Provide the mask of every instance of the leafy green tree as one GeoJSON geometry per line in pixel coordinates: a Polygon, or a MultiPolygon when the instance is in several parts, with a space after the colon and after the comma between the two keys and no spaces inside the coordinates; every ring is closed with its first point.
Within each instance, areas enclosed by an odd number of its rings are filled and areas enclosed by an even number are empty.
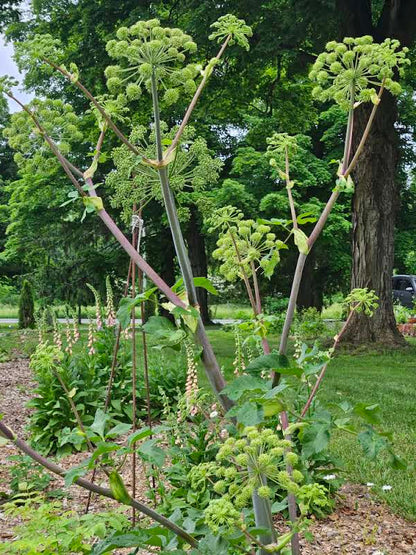
{"type": "Polygon", "coordinates": [[[31,284],[27,280],[23,280],[22,287],[19,299],[19,309],[18,313],[19,317],[18,325],[20,329],[30,328],[34,327],[35,320],[34,317],[34,305],[33,292],[31,284]]]}

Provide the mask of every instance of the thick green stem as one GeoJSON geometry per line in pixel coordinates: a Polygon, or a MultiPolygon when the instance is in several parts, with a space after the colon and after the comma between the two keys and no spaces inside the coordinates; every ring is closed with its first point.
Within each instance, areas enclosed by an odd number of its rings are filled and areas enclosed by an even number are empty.
{"type": "MultiPolygon", "coordinates": [[[[187,293],[189,302],[191,306],[197,307],[198,303],[191,266],[179,221],[174,197],[169,185],[169,181],[166,167],[159,168],[159,175],[163,198],[172,235],[174,245],[187,293]]],[[[207,376],[214,391],[227,411],[232,405],[230,400],[221,394],[221,390],[225,387],[226,383],[218,364],[201,318],[199,318],[196,335],[203,349],[202,359],[207,376]]],[[[160,163],[163,159],[163,155],[157,85],[157,80],[154,72],[152,75],[152,94],[157,152],[157,158],[160,163]]]]}
{"type": "MultiPolygon", "coordinates": [[[[252,500],[256,527],[263,528],[270,530],[270,533],[266,533],[259,535],[259,539],[262,544],[266,546],[276,541],[273,525],[270,500],[259,497],[256,491],[252,494],[252,500]]],[[[261,548],[257,552],[258,555],[265,555],[271,552],[261,548]]],[[[263,476],[264,480],[264,484],[267,485],[267,481],[263,476]]]]}

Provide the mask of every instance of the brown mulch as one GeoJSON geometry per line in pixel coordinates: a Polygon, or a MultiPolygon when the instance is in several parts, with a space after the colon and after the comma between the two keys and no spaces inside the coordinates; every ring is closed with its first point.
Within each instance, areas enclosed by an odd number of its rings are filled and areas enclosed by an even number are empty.
{"type": "MultiPolygon", "coordinates": [[[[388,506],[376,500],[365,486],[347,484],[340,490],[336,510],[326,519],[313,521],[311,528],[314,538],[311,544],[301,539],[302,555],[402,555],[409,554],[416,555],[416,524],[408,521],[392,513],[388,506]]],[[[24,406],[32,396],[35,385],[31,375],[27,359],[18,358],[0,365],[0,413],[4,414],[5,423],[23,438],[26,436],[25,426],[31,410],[24,406]]],[[[9,477],[8,469],[12,463],[6,457],[18,453],[14,446],[8,444],[0,449],[0,492],[6,490],[9,477]]],[[[84,512],[88,492],[78,487],[72,487],[68,498],[64,501],[67,508],[73,508],[80,513],[84,512]]],[[[0,504],[0,541],[10,541],[13,536],[13,528],[19,523],[5,517],[0,504]]],[[[137,498],[146,502],[145,493],[147,486],[143,468],[139,465],[137,469],[137,498]]],[[[111,500],[94,497],[91,507],[92,512],[108,510],[119,505],[111,500]]],[[[61,466],[67,469],[79,463],[87,455],[83,453],[70,455],[58,461],[61,466]]],[[[131,470],[127,467],[122,475],[128,487],[131,483],[131,470]]],[[[57,477],[50,485],[55,488],[62,487],[64,482],[57,477]]],[[[105,483],[104,476],[97,476],[96,483],[105,483]]],[[[127,550],[116,550],[115,554],[122,555],[127,550]]],[[[142,550],[142,554],[149,553],[142,550]]]]}
{"type": "Polygon", "coordinates": [[[366,486],[347,484],[340,491],[340,498],[337,504],[336,511],[324,520],[315,521],[311,528],[315,540],[309,544],[302,539],[302,555],[393,555],[416,554],[416,524],[408,521],[392,513],[388,506],[376,500],[369,492],[366,486]]]}

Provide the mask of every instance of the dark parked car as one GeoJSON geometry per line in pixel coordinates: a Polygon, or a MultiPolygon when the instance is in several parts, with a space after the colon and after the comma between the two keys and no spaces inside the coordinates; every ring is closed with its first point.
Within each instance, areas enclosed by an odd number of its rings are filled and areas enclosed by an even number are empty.
{"type": "Polygon", "coordinates": [[[414,303],[416,299],[416,275],[397,275],[392,278],[393,282],[393,300],[398,302],[402,305],[409,308],[414,308],[414,303]]]}

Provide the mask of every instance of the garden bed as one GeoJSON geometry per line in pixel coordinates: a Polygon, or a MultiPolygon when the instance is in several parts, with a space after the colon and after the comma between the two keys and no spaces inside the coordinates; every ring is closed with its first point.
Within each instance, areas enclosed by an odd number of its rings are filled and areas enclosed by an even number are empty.
{"type": "MultiPolygon", "coordinates": [[[[347,484],[340,490],[335,512],[325,519],[313,521],[311,529],[315,539],[310,543],[303,540],[302,555],[344,554],[349,555],[395,555],[416,553],[416,525],[392,513],[388,507],[374,498],[368,486],[347,484]]],[[[30,399],[34,385],[27,359],[18,358],[0,365],[0,412],[4,413],[5,421],[16,431],[25,435],[24,428],[30,413],[24,404],[30,399]]],[[[7,460],[9,456],[17,454],[17,450],[10,445],[1,448],[0,484],[2,492],[7,492],[9,480],[9,468],[13,463],[7,460]]],[[[63,502],[67,509],[72,508],[80,513],[84,512],[88,493],[80,488],[71,487],[69,497],[63,502]]],[[[20,522],[8,519],[0,509],[0,541],[10,541],[14,534],[14,527],[20,522]]],[[[92,503],[92,511],[103,511],[116,507],[116,503],[102,498],[95,498],[92,503]]],[[[84,459],[85,453],[69,455],[59,461],[61,466],[68,469],[84,459]]],[[[146,500],[144,493],[147,485],[143,478],[144,473],[139,478],[137,498],[146,500]]],[[[48,487],[57,488],[62,487],[62,480],[56,478],[48,487]]],[[[128,487],[131,483],[128,468],[122,475],[128,487]]],[[[116,550],[116,554],[126,553],[126,550],[116,550]]]]}

